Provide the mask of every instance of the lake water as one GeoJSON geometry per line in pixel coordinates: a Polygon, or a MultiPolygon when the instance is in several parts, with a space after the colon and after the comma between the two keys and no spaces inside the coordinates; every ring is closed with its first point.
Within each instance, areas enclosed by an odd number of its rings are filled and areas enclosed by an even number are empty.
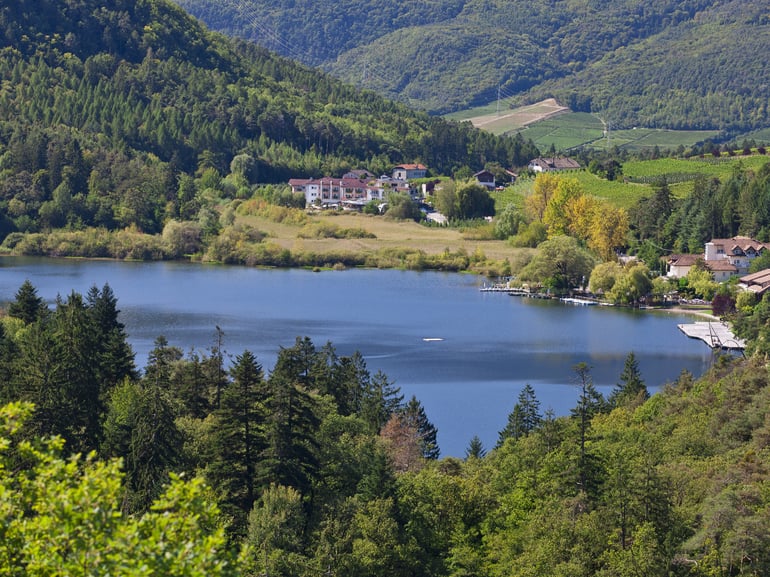
{"type": "Polygon", "coordinates": [[[146,263],[17,258],[0,258],[0,301],[12,300],[20,285],[28,278],[46,301],[108,283],[114,291],[140,369],[157,336],[164,335],[173,346],[204,351],[213,344],[216,325],[225,332],[224,348],[233,356],[249,348],[268,372],[273,367],[280,346],[293,346],[296,336],[309,336],[318,348],[330,340],[340,355],[361,351],[372,374],[382,369],[406,396],[416,395],[437,428],[442,456],[464,456],[469,440],[477,434],[487,449],[493,448],[523,385],[531,383],[544,411],[549,408],[563,416],[576,404],[578,392],[572,367],[581,361],[590,364],[595,385],[607,395],[617,381],[628,353],[634,351],[644,380],[652,392],[676,378],[684,368],[699,376],[712,360],[712,352],[704,343],[686,338],[676,326],[695,319],[683,314],[636,311],[606,307],[585,307],[479,291],[485,279],[468,275],[387,270],[362,270],[315,272],[300,270],[267,270],[182,263],[146,263]]]}

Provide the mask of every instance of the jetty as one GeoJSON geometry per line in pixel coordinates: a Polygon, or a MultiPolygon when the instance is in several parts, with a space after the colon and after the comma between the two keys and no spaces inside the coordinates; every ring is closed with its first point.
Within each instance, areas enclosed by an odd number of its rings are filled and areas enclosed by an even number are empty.
{"type": "Polygon", "coordinates": [[[679,329],[690,338],[700,339],[713,349],[734,350],[744,350],[746,345],[745,341],[736,337],[726,323],[719,321],[706,321],[678,325],[679,329]]]}
{"type": "Polygon", "coordinates": [[[580,306],[595,306],[599,304],[598,301],[571,297],[565,297],[560,299],[560,301],[569,304],[580,306]]]}

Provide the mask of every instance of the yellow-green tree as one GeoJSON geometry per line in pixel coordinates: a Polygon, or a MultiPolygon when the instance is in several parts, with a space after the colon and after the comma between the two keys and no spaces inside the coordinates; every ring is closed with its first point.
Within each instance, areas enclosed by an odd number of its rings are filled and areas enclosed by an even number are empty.
{"type": "Polygon", "coordinates": [[[541,173],[536,176],[532,194],[525,199],[525,209],[532,220],[542,221],[546,209],[560,181],[560,176],[550,173],[541,173]]]}
{"type": "Polygon", "coordinates": [[[74,577],[100,575],[146,576],[151,575],[200,577],[235,575],[234,561],[227,552],[225,536],[219,521],[219,512],[201,479],[183,480],[177,476],[172,476],[166,489],[143,515],[128,516],[121,512],[123,474],[119,460],[98,461],[94,454],[64,458],[62,438],[21,440],[20,430],[33,412],[33,404],[13,403],[0,408],[0,575],[65,575],[74,577]]]}
{"type": "Polygon", "coordinates": [[[573,207],[573,203],[578,203],[578,199],[586,194],[579,180],[572,178],[561,178],[545,208],[542,218],[543,223],[548,227],[548,232],[550,237],[566,234],[576,236],[572,230],[573,220],[580,209],[577,205],[573,207]]]}
{"type": "Polygon", "coordinates": [[[615,207],[606,202],[596,203],[592,215],[588,237],[588,245],[593,250],[605,261],[615,259],[615,250],[625,245],[629,227],[629,217],[624,209],[615,207]]]}

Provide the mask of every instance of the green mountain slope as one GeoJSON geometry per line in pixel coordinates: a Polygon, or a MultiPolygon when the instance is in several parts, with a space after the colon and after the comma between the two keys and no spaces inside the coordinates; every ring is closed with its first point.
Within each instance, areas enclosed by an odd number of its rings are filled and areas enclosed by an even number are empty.
{"type": "Polygon", "coordinates": [[[9,0],[0,10],[0,225],[5,232],[64,226],[136,226],[145,231],[157,231],[165,218],[190,218],[181,212],[189,192],[179,191],[182,176],[200,177],[207,169],[222,177],[231,171],[233,158],[246,159],[251,183],[284,182],[291,176],[334,174],[361,167],[380,174],[396,163],[421,161],[439,174],[467,165],[476,171],[492,160],[504,166],[522,166],[534,152],[521,141],[493,137],[464,124],[449,123],[352,87],[255,46],[211,33],[177,6],[163,0],[83,0],[51,1],[9,0]]]}
{"type": "Polygon", "coordinates": [[[460,8],[454,1],[435,11],[422,4],[396,4],[407,15],[393,17],[394,8],[381,1],[371,3],[244,0],[177,0],[183,7],[218,29],[248,38],[291,57],[326,69],[339,77],[433,112],[443,113],[494,100],[500,94],[511,106],[553,95],[574,109],[601,113],[623,125],[721,129],[744,131],[770,125],[764,100],[768,99],[770,72],[761,59],[762,48],[770,39],[770,21],[761,2],[698,0],[653,0],[648,2],[596,0],[590,2],[571,0],[467,0],[460,8]]]}

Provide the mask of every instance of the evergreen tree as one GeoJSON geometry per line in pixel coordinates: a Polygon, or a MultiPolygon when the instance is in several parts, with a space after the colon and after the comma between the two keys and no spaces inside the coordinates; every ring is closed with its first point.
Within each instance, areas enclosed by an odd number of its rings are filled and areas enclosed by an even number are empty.
{"type": "Polygon", "coordinates": [[[641,377],[637,360],[632,350],[627,356],[625,361],[623,370],[620,376],[620,382],[616,384],[608,399],[608,403],[610,407],[615,407],[631,403],[642,402],[649,398],[649,393],[645,384],[641,377]]]}
{"type": "Polygon", "coordinates": [[[154,340],[154,347],[150,352],[148,356],[148,362],[145,368],[144,381],[150,381],[160,386],[169,387],[171,382],[174,366],[178,361],[182,359],[182,352],[178,347],[170,346],[165,336],[161,335],[154,340]]]}
{"type": "Polygon", "coordinates": [[[13,317],[21,319],[26,324],[32,324],[48,311],[42,298],[38,296],[37,290],[27,278],[16,293],[14,301],[9,305],[8,314],[13,317]]]}
{"type": "Polygon", "coordinates": [[[479,459],[485,456],[486,452],[483,446],[481,439],[475,434],[470,441],[467,449],[465,455],[466,459],[479,459]]]}
{"type": "Polygon", "coordinates": [[[220,407],[214,411],[214,424],[211,447],[212,454],[206,472],[207,476],[218,491],[222,510],[232,518],[231,532],[236,535],[245,535],[247,517],[258,496],[257,464],[266,446],[265,431],[266,409],[263,403],[265,399],[265,384],[263,371],[254,354],[247,350],[237,357],[231,370],[232,380],[223,391],[220,407]]]}
{"type": "Polygon", "coordinates": [[[204,373],[209,381],[212,392],[212,405],[216,410],[220,407],[222,392],[228,383],[224,360],[226,355],[224,348],[224,331],[217,325],[215,328],[215,342],[209,350],[209,356],[204,360],[203,365],[204,373]]]}
{"type": "Polygon", "coordinates": [[[167,390],[155,382],[146,380],[139,389],[131,421],[131,433],[128,453],[125,458],[127,488],[126,507],[131,512],[146,511],[150,504],[158,497],[169,480],[169,474],[177,470],[180,458],[181,435],[176,425],[173,401],[169,396],[167,390]]]}
{"type": "Polygon", "coordinates": [[[68,423],[65,434],[72,449],[78,451],[85,451],[97,449],[101,433],[101,420],[104,410],[104,398],[102,394],[98,362],[93,362],[98,356],[99,345],[92,320],[81,295],[73,291],[65,302],[58,298],[56,308],[52,315],[50,326],[52,336],[56,343],[57,358],[62,380],[60,384],[62,397],[66,397],[66,406],[64,418],[68,423]]]}
{"type": "Polygon", "coordinates": [[[402,407],[404,397],[400,392],[400,387],[395,386],[382,371],[378,371],[367,384],[363,394],[359,415],[369,426],[371,431],[375,434],[379,433],[382,428],[392,415],[402,407]]]}
{"type": "Polygon", "coordinates": [[[593,416],[605,410],[605,402],[600,392],[595,389],[590,373],[590,368],[584,361],[575,365],[574,370],[577,375],[580,392],[577,406],[571,410],[572,417],[578,420],[579,436],[578,478],[578,488],[590,496],[594,497],[598,489],[598,481],[596,458],[588,450],[587,446],[588,434],[593,416]]]}
{"type": "Polygon", "coordinates": [[[86,301],[94,328],[97,347],[94,356],[97,366],[98,377],[102,391],[109,389],[125,378],[137,378],[137,374],[134,362],[134,354],[128,342],[124,324],[118,320],[119,312],[117,305],[117,299],[109,285],[105,284],[100,292],[96,286],[92,286],[86,297],[86,301]]]}
{"type": "Polygon", "coordinates": [[[18,353],[18,347],[12,338],[7,335],[4,325],[0,322],[0,404],[4,404],[18,399],[18,392],[15,386],[15,378],[14,363],[18,353]]]}
{"type": "Polygon", "coordinates": [[[542,416],[539,411],[540,404],[536,397],[533,387],[528,382],[518,395],[518,401],[509,415],[506,427],[500,432],[497,447],[501,446],[507,438],[512,438],[517,439],[522,436],[526,436],[539,427],[542,421],[542,416]]]}
{"type": "Polygon", "coordinates": [[[184,362],[180,364],[174,374],[173,383],[174,395],[181,404],[180,414],[189,416],[195,419],[203,419],[209,414],[212,408],[210,401],[210,383],[204,370],[206,363],[209,359],[201,359],[197,352],[191,350],[184,362]]]}
{"type": "Polygon", "coordinates": [[[416,397],[412,396],[408,403],[399,411],[407,423],[416,429],[418,435],[421,452],[423,457],[427,459],[438,459],[440,453],[440,449],[437,442],[437,429],[428,419],[423,407],[416,397]]]}
{"type": "Polygon", "coordinates": [[[316,400],[311,387],[314,382],[313,366],[316,352],[312,342],[307,338],[297,339],[294,347],[281,349],[273,371],[270,376],[266,404],[268,415],[266,426],[267,446],[259,465],[259,478],[263,484],[275,483],[294,488],[304,494],[308,494],[313,481],[317,475],[319,464],[317,456],[318,443],[316,437],[316,431],[320,423],[316,400]]]}

